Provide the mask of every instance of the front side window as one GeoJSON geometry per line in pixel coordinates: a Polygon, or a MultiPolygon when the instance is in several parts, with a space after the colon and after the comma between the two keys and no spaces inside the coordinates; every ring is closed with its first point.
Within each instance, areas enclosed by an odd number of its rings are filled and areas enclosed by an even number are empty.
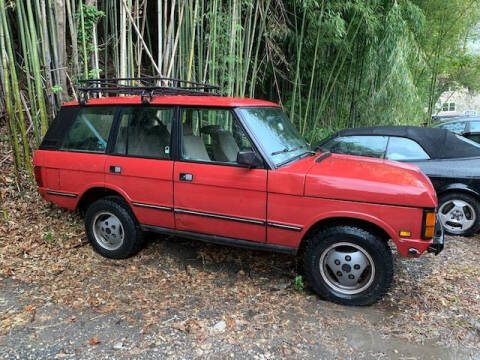
{"type": "Polygon", "coordinates": [[[111,107],[82,107],[79,111],[76,117],[68,131],[63,141],[61,148],[63,150],[68,150],[101,153],[105,153],[111,126],[113,122],[115,108],[111,107]]]}
{"type": "Polygon", "coordinates": [[[261,142],[265,150],[276,166],[280,166],[297,158],[309,151],[309,147],[280,108],[260,107],[250,107],[246,108],[240,108],[238,111],[248,126],[258,138],[261,142]]]}
{"type": "Polygon", "coordinates": [[[327,143],[321,146],[322,150],[327,150],[334,153],[346,154],[364,156],[379,158],[383,158],[385,153],[388,139],[386,136],[341,136],[331,140],[327,143]]]}
{"type": "Polygon", "coordinates": [[[412,140],[406,138],[396,137],[391,137],[389,142],[387,151],[386,158],[390,160],[423,160],[430,159],[429,155],[427,154],[419,144],[412,140]]]}
{"type": "Polygon", "coordinates": [[[440,128],[445,129],[458,134],[462,133],[465,130],[466,122],[462,121],[460,122],[455,122],[443,124],[438,126],[440,128]]]}
{"type": "Polygon", "coordinates": [[[173,108],[147,107],[142,106],[122,109],[120,116],[120,122],[114,149],[115,154],[149,158],[170,159],[171,137],[171,131],[173,116],[173,108]]]}
{"type": "Polygon", "coordinates": [[[187,108],[182,110],[182,125],[183,129],[182,144],[182,158],[186,160],[212,162],[236,163],[238,151],[252,151],[253,147],[243,129],[234,117],[232,110],[224,109],[192,108],[187,108]]]}

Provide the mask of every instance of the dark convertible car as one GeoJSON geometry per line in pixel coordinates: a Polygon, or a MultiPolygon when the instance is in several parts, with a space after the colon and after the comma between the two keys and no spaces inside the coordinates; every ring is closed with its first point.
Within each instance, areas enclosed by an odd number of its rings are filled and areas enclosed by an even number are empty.
{"type": "Polygon", "coordinates": [[[383,126],[342,130],[324,140],[317,147],[335,153],[359,155],[413,163],[418,166],[431,180],[437,192],[439,199],[438,214],[447,233],[454,235],[468,236],[480,231],[480,144],[444,129],[436,128],[424,128],[408,126],[383,126]]]}

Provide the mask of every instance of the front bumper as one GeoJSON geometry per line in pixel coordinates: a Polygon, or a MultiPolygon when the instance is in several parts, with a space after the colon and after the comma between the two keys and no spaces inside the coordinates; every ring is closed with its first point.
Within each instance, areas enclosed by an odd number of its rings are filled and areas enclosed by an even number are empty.
{"type": "Polygon", "coordinates": [[[444,234],[443,227],[440,222],[440,221],[437,220],[435,228],[435,233],[432,244],[428,247],[427,251],[430,253],[435,253],[433,254],[438,255],[444,248],[444,234]]]}

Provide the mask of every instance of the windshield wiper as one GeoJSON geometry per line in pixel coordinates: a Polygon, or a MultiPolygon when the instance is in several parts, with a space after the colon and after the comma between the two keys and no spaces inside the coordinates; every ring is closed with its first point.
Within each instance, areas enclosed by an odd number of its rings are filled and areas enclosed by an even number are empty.
{"type": "Polygon", "coordinates": [[[290,152],[296,150],[296,148],[288,149],[289,148],[284,148],[284,149],[277,151],[271,153],[271,155],[278,155],[278,154],[290,152]]]}
{"type": "Polygon", "coordinates": [[[291,152],[299,149],[299,147],[294,147],[296,148],[290,148],[292,149],[285,148],[282,150],[276,151],[271,153],[271,155],[278,155],[278,154],[291,152]]]}

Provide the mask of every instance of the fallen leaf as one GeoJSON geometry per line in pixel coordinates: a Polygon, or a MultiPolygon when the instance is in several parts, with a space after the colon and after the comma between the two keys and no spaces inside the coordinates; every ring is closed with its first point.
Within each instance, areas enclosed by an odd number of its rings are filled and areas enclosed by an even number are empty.
{"type": "Polygon", "coordinates": [[[93,337],[89,340],[89,344],[92,346],[98,345],[100,342],[98,338],[97,337],[93,337]]]}

